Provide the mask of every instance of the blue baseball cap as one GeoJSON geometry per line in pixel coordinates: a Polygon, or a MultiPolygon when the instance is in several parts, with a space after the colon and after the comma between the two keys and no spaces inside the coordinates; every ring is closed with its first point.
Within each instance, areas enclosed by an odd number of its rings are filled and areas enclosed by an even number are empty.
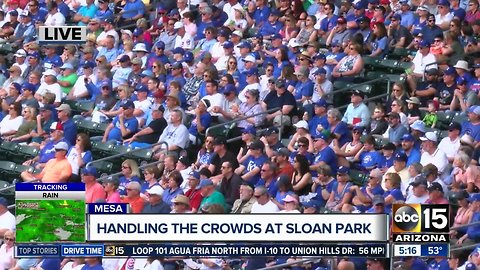
{"type": "Polygon", "coordinates": [[[252,68],[250,69],[245,71],[244,74],[247,76],[258,75],[258,69],[256,68],[252,68]]]}
{"type": "Polygon", "coordinates": [[[188,178],[194,178],[198,180],[200,180],[200,173],[197,171],[192,171],[188,174],[188,178]]]}
{"type": "Polygon", "coordinates": [[[318,75],[323,74],[323,75],[327,74],[327,71],[323,68],[319,68],[312,74],[314,75],[318,75]]]}
{"type": "Polygon", "coordinates": [[[188,51],[189,52],[185,52],[184,56],[183,54],[183,59],[181,59],[185,62],[190,62],[194,60],[194,56],[192,52],[188,51]]]}
{"type": "Polygon", "coordinates": [[[451,67],[449,67],[444,71],[444,75],[457,75],[455,68],[451,67]]]}
{"type": "Polygon", "coordinates": [[[61,69],[74,69],[73,65],[72,64],[67,62],[68,63],[64,63],[60,68],[61,69]]]}
{"type": "Polygon", "coordinates": [[[88,166],[84,168],[83,168],[81,172],[81,174],[86,175],[90,175],[96,177],[97,177],[97,169],[93,166],[88,166]]]}
{"type": "Polygon", "coordinates": [[[133,102],[134,101],[128,100],[124,102],[121,106],[123,109],[127,109],[134,108],[135,106],[133,102]]]}
{"type": "Polygon", "coordinates": [[[82,64],[83,68],[88,68],[86,69],[91,68],[93,69],[95,67],[95,63],[91,61],[86,61],[82,64]]]}
{"type": "Polygon", "coordinates": [[[282,39],[283,38],[280,34],[276,33],[274,34],[272,34],[271,37],[272,40],[277,39],[282,39]]]}
{"type": "Polygon", "coordinates": [[[185,50],[184,49],[180,47],[177,47],[172,50],[172,54],[183,54],[181,55],[185,54],[185,50]]]}
{"type": "Polygon", "coordinates": [[[322,98],[321,98],[314,104],[316,105],[314,106],[323,107],[327,108],[328,104],[326,100],[322,98]]]}
{"type": "Polygon", "coordinates": [[[139,92],[147,92],[149,91],[147,86],[143,84],[137,84],[135,88],[136,91],[139,92]]]}
{"type": "Polygon", "coordinates": [[[16,90],[20,92],[21,90],[21,85],[19,83],[15,82],[11,83],[11,87],[12,85],[16,90]]]}
{"type": "Polygon", "coordinates": [[[353,5],[353,8],[356,9],[365,9],[365,8],[362,3],[363,2],[359,1],[353,5]]]}
{"type": "Polygon", "coordinates": [[[423,40],[419,42],[419,47],[422,48],[426,47],[430,47],[430,43],[425,40],[423,40]]]}
{"type": "MultiPolygon", "coordinates": [[[[326,60],[326,55],[322,53],[318,53],[316,54],[311,58],[314,60],[321,59],[326,60]]],[[[333,44],[332,45],[333,47],[333,44]]]]}
{"type": "Polygon", "coordinates": [[[214,186],[214,184],[212,180],[208,179],[205,179],[201,180],[201,181],[199,185],[199,188],[203,188],[209,186],[214,186]]]}
{"type": "Polygon", "coordinates": [[[136,28],[133,32],[133,36],[136,36],[137,37],[143,34],[143,30],[139,28],[136,28]]]}
{"type": "Polygon", "coordinates": [[[323,139],[321,140],[328,141],[329,137],[328,135],[322,132],[315,134],[313,137],[314,140],[323,139]]]}
{"type": "Polygon", "coordinates": [[[270,15],[273,16],[281,16],[281,12],[277,9],[273,9],[272,11],[271,9],[270,15]]]}
{"type": "Polygon", "coordinates": [[[406,154],[402,152],[398,152],[400,153],[396,153],[394,157],[394,161],[400,161],[407,162],[408,158],[406,154]]]}
{"type": "Polygon", "coordinates": [[[322,203],[320,201],[316,200],[310,200],[308,201],[307,201],[303,203],[302,204],[304,208],[315,208],[317,210],[321,207],[322,203]]]}
{"type": "Polygon", "coordinates": [[[361,126],[354,126],[352,130],[353,131],[359,131],[361,134],[363,132],[365,128],[361,126]]]}
{"type": "Polygon", "coordinates": [[[461,76],[457,78],[456,83],[458,85],[460,85],[467,84],[467,80],[462,76],[461,76]]]}
{"type": "MultiPolygon", "coordinates": [[[[224,42],[222,46],[223,46],[224,49],[230,49],[234,47],[234,46],[233,42],[229,41],[225,41],[227,42],[224,42]]],[[[240,48],[240,45],[239,46],[240,48]]]]}
{"type": "Polygon", "coordinates": [[[52,65],[56,67],[60,67],[63,66],[63,61],[59,58],[54,59],[51,63],[52,65]]]}
{"type": "Polygon", "coordinates": [[[0,196],[0,205],[4,205],[2,206],[6,207],[8,206],[8,202],[6,198],[2,196],[1,198],[0,196]]]}
{"type": "Polygon", "coordinates": [[[165,43],[162,41],[158,41],[155,46],[156,48],[161,49],[165,49],[165,43]]]}
{"type": "Polygon", "coordinates": [[[140,75],[140,77],[154,77],[154,73],[151,70],[147,69],[143,71],[142,72],[140,75]]]}
{"type": "Polygon", "coordinates": [[[10,16],[18,16],[18,12],[15,10],[13,10],[9,12],[10,16]]]}
{"type": "Polygon", "coordinates": [[[371,4],[379,4],[380,3],[379,0],[368,0],[368,3],[371,4]]]}
{"type": "Polygon", "coordinates": [[[469,113],[473,113],[479,115],[480,115],[480,106],[476,105],[472,106],[469,108],[467,112],[469,113]]]}
{"type": "Polygon", "coordinates": [[[254,126],[248,125],[250,126],[248,126],[245,128],[243,128],[242,133],[246,133],[254,135],[256,135],[256,130],[254,126]]]}
{"type": "Polygon", "coordinates": [[[406,133],[408,134],[404,134],[402,137],[402,140],[405,141],[415,141],[415,139],[412,134],[406,133]]]}
{"type": "Polygon", "coordinates": [[[224,87],[223,92],[225,94],[234,92],[232,93],[235,93],[237,92],[237,88],[232,84],[228,84],[224,87]]]}
{"type": "Polygon", "coordinates": [[[450,6],[450,2],[447,0],[439,0],[438,3],[439,6],[448,6],[448,7],[450,6]]]}
{"type": "Polygon", "coordinates": [[[250,43],[246,41],[241,42],[238,46],[238,48],[245,48],[252,49],[252,47],[250,43]]]}
{"type": "Polygon", "coordinates": [[[34,92],[35,92],[36,87],[32,84],[27,82],[28,83],[24,83],[21,88],[21,90],[22,94],[24,90],[28,90],[34,92]]]}
{"type": "Polygon", "coordinates": [[[38,59],[40,56],[38,52],[33,52],[27,55],[30,57],[33,57],[38,59]]]}
{"type": "Polygon", "coordinates": [[[119,62],[126,62],[130,61],[130,57],[128,55],[124,55],[120,57],[119,62]]]}
{"type": "Polygon", "coordinates": [[[351,171],[350,170],[349,168],[344,166],[340,166],[337,171],[337,174],[347,174],[351,171]]]}
{"type": "Polygon", "coordinates": [[[177,61],[171,64],[171,68],[176,69],[184,68],[183,67],[183,66],[181,62],[177,61]]]}
{"type": "MultiPolygon", "coordinates": [[[[480,201],[480,193],[472,193],[474,194],[470,194],[470,196],[469,201],[471,202],[480,201]]],[[[479,250],[480,252],[480,247],[479,250]]]]}
{"type": "Polygon", "coordinates": [[[392,17],[392,20],[395,20],[400,21],[401,19],[401,15],[397,13],[398,14],[394,14],[392,17]]]}

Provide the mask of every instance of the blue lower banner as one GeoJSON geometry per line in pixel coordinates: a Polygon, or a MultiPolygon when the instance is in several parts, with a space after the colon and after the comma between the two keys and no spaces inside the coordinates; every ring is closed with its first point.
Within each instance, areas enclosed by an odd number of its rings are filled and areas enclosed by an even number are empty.
{"type": "Polygon", "coordinates": [[[394,244],[393,252],[395,257],[413,256],[424,257],[449,257],[449,244],[429,243],[431,244],[394,244]]]}
{"type": "Polygon", "coordinates": [[[19,258],[24,257],[92,257],[96,256],[107,257],[138,257],[161,256],[173,257],[177,256],[192,257],[251,257],[274,256],[299,256],[328,257],[337,256],[360,257],[370,257],[385,258],[390,256],[389,247],[388,243],[370,244],[314,244],[310,243],[306,244],[274,244],[270,245],[266,244],[243,243],[241,244],[144,244],[133,245],[111,244],[87,244],[83,245],[73,244],[43,245],[16,245],[16,249],[15,257],[19,258]]]}

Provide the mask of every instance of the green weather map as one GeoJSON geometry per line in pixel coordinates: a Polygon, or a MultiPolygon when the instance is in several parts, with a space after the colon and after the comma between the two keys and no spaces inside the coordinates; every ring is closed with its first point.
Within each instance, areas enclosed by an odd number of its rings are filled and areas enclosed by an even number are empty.
{"type": "Polygon", "coordinates": [[[33,242],[42,242],[46,243],[59,242],[85,242],[85,201],[75,200],[16,200],[16,242],[22,243],[33,242]]]}

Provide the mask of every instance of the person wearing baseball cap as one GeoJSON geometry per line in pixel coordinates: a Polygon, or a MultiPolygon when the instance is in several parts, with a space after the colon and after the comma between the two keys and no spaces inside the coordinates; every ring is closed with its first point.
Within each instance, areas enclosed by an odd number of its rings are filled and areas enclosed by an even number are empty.
{"type": "Polygon", "coordinates": [[[409,187],[410,190],[407,194],[407,198],[406,203],[420,204],[424,204],[429,199],[429,195],[427,187],[428,187],[428,183],[427,180],[424,175],[420,174],[413,179],[413,180],[410,184],[411,188],[409,187]]]}
{"type": "Polygon", "coordinates": [[[450,163],[452,163],[457,153],[460,148],[460,136],[462,128],[460,124],[456,122],[451,122],[448,127],[448,136],[442,139],[438,145],[438,149],[439,149],[445,153],[450,163]]]}
{"type": "Polygon", "coordinates": [[[101,199],[105,200],[106,198],[106,194],[103,186],[99,183],[98,183],[96,179],[98,175],[97,173],[97,169],[93,166],[88,166],[81,169],[81,181],[86,184],[85,185],[85,193],[86,199],[84,200],[88,203],[94,203],[98,200],[101,199]]]}
{"type": "Polygon", "coordinates": [[[138,126],[138,120],[133,115],[135,108],[133,101],[127,100],[119,106],[124,110],[120,115],[116,116],[113,121],[109,125],[105,131],[102,140],[103,144],[108,141],[113,140],[120,142],[123,142],[123,140],[130,137],[137,132],[138,126]]]}
{"type": "Polygon", "coordinates": [[[422,142],[421,146],[423,151],[421,158],[421,163],[425,166],[430,163],[435,165],[438,169],[439,175],[442,175],[445,171],[449,163],[446,154],[442,150],[438,148],[438,139],[437,135],[433,132],[426,132],[424,136],[420,138],[422,142]]]}
{"type": "MultiPolygon", "coordinates": [[[[408,159],[405,153],[401,152],[399,152],[394,155],[394,159],[393,166],[387,169],[386,174],[389,173],[394,173],[396,174],[400,177],[401,181],[400,186],[402,193],[405,193],[408,183],[410,177],[409,176],[408,168],[406,164],[408,159]]],[[[385,183],[387,178],[385,175],[382,182],[382,187],[386,190],[387,190],[386,183],[385,183]]]]}
{"type": "Polygon", "coordinates": [[[242,179],[251,183],[256,184],[260,179],[261,165],[267,161],[268,157],[264,154],[265,144],[260,140],[256,140],[249,144],[250,155],[247,158],[235,171],[235,173],[241,175],[242,179]]]}
{"type": "MultiPolygon", "coordinates": [[[[154,185],[149,189],[145,192],[149,195],[148,198],[148,203],[145,204],[143,210],[142,209],[142,214],[166,214],[171,212],[171,207],[161,199],[165,190],[159,185],[154,185]]],[[[174,202],[175,198],[171,201],[174,202]]],[[[179,196],[181,195],[176,195],[179,196]]]]}
{"type": "MultiPolygon", "coordinates": [[[[185,193],[185,194],[189,199],[189,206],[192,213],[196,213],[198,210],[202,201],[203,197],[200,191],[200,187],[199,187],[201,176],[199,172],[195,170],[192,170],[188,175],[187,179],[188,183],[187,182],[188,189],[185,193]]],[[[212,136],[207,138],[212,139],[212,136]]]]}
{"type": "Polygon", "coordinates": [[[54,145],[54,158],[50,159],[45,165],[45,166],[41,172],[37,174],[33,174],[27,171],[22,172],[21,176],[24,181],[32,181],[40,179],[44,183],[65,183],[69,181],[72,174],[72,167],[66,157],[67,153],[69,149],[69,145],[64,141],[60,141],[54,145]]]}
{"type": "Polygon", "coordinates": [[[390,112],[388,115],[388,121],[389,125],[388,134],[388,139],[389,141],[397,146],[400,145],[402,136],[408,133],[408,131],[406,127],[401,123],[400,116],[397,112],[390,112]]]}
{"type": "Polygon", "coordinates": [[[362,91],[358,90],[353,90],[351,96],[351,102],[348,106],[346,111],[342,119],[342,121],[348,124],[351,129],[354,126],[361,126],[366,127],[369,123],[370,118],[371,118],[369,109],[368,108],[363,101],[364,101],[365,95],[362,91]]]}
{"type": "Polygon", "coordinates": [[[407,164],[405,165],[409,166],[415,163],[420,162],[421,156],[421,152],[415,147],[415,143],[416,141],[413,135],[407,133],[402,136],[401,143],[402,151],[407,157],[407,164]]]}

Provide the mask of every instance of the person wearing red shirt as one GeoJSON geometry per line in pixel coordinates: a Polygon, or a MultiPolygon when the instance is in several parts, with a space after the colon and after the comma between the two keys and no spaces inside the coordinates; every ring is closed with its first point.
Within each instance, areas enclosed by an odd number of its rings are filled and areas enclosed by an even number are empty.
{"type": "Polygon", "coordinates": [[[443,189],[442,185],[436,182],[432,182],[428,189],[429,193],[429,199],[424,203],[427,204],[449,204],[449,201],[446,199],[445,198],[443,189]]]}
{"type": "Polygon", "coordinates": [[[191,213],[196,213],[198,210],[200,205],[203,198],[199,188],[200,178],[200,173],[196,171],[192,171],[189,173],[188,180],[188,184],[190,188],[185,194],[185,196],[189,198],[189,202],[191,209],[191,213]]]}
{"type": "Polygon", "coordinates": [[[105,200],[106,198],[106,194],[104,189],[102,185],[96,181],[97,173],[97,172],[96,168],[92,166],[88,166],[88,167],[82,169],[81,172],[81,179],[84,184],[85,182],[86,196],[86,203],[94,203],[98,201],[99,200],[105,200]]]}
{"type": "Polygon", "coordinates": [[[132,213],[141,213],[144,207],[145,203],[143,199],[140,195],[141,191],[141,186],[139,182],[134,181],[129,183],[128,182],[126,189],[127,194],[126,196],[122,196],[121,201],[123,203],[127,203],[131,206],[130,207],[132,213]]]}

